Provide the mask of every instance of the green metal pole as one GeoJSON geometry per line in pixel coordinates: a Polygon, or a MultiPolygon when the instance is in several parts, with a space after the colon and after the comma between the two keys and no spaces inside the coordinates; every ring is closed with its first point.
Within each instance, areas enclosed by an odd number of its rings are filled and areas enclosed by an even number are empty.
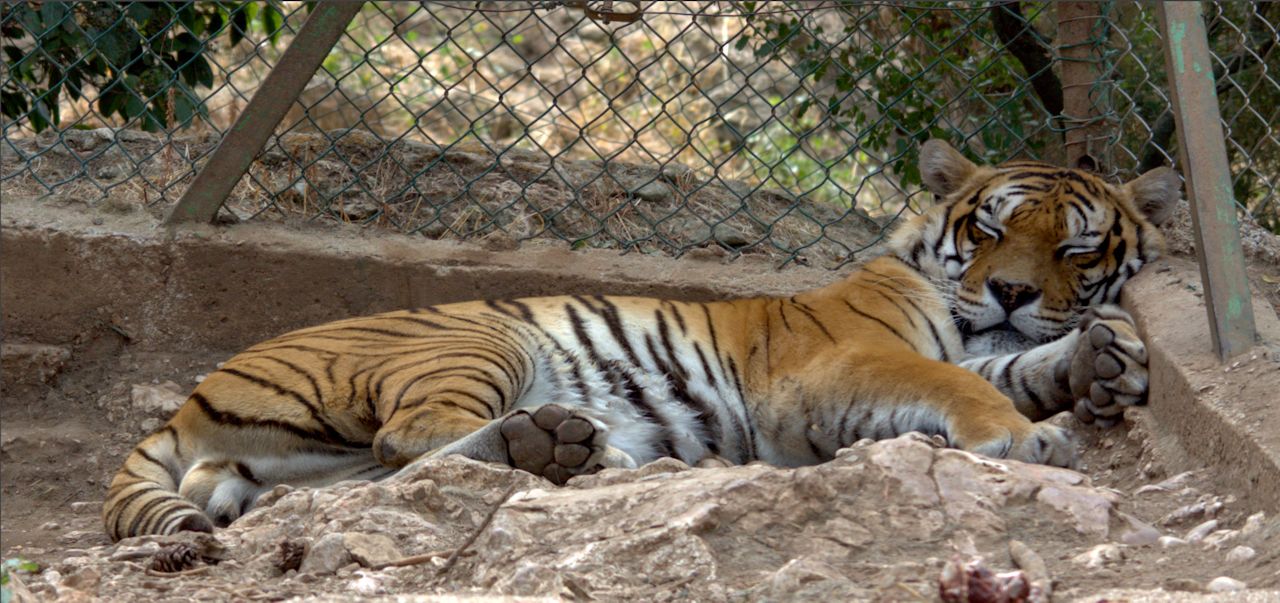
{"type": "Polygon", "coordinates": [[[1239,232],[1239,225],[1214,79],[1209,45],[1199,2],[1158,2],[1157,10],[1164,41],[1172,107],[1176,122],[1180,161],[1192,210],[1193,227],[1213,345],[1220,359],[1225,360],[1255,345],[1257,336],[1239,232]]]}

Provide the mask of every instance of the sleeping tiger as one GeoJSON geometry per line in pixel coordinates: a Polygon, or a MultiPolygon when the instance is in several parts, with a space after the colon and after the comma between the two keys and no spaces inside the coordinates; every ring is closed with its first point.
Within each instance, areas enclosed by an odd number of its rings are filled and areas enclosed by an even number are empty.
{"type": "Polygon", "coordinates": [[[667,455],[690,463],[764,461],[784,467],[820,463],[861,438],[882,439],[913,431],[942,436],[950,446],[997,457],[1070,467],[1076,451],[1067,431],[1039,420],[1068,408],[1086,422],[1109,422],[1146,395],[1146,351],[1129,316],[1113,304],[1126,280],[1159,254],[1163,241],[1155,225],[1167,218],[1179,197],[1179,179],[1171,169],[1157,169],[1121,186],[1084,172],[1021,160],[993,167],[975,165],[942,141],[929,141],[921,147],[921,178],[941,202],[901,225],[888,242],[888,252],[832,285],[790,296],[698,303],[629,297],[571,296],[459,303],[344,320],[289,333],[251,347],[206,377],[172,419],[135,448],[109,486],[102,517],[112,539],[226,526],[275,485],[320,486],[343,480],[384,478],[414,461],[452,454],[514,466],[558,483],[606,467],[633,467],[667,455]]]}

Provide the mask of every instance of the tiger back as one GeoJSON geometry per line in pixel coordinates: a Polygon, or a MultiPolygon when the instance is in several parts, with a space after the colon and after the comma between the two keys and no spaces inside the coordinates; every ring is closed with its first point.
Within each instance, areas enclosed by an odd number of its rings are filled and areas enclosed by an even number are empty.
{"type": "Polygon", "coordinates": [[[248,512],[258,497],[279,484],[318,487],[348,479],[380,479],[414,462],[452,454],[511,465],[559,483],[604,467],[632,467],[666,456],[690,463],[767,461],[784,467],[820,463],[854,441],[918,431],[943,437],[949,445],[997,457],[1070,466],[1076,454],[1068,432],[1035,419],[1070,409],[1084,420],[1110,422],[1124,406],[1141,402],[1146,390],[1145,351],[1127,315],[1112,305],[1124,281],[1159,253],[1158,223],[1178,198],[1177,174],[1159,169],[1124,185],[1113,185],[1087,173],[1028,162],[978,167],[943,142],[931,141],[922,148],[921,172],[940,203],[898,227],[885,254],[826,287],[789,296],[698,303],[633,297],[571,296],[465,302],[344,320],[292,332],[261,343],[235,356],[201,382],[170,421],[135,447],[109,487],[102,516],[111,538],[215,529],[248,512]]]}

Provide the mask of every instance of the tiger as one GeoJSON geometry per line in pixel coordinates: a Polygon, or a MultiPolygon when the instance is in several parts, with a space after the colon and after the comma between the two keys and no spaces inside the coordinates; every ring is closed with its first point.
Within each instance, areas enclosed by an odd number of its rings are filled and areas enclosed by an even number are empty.
{"type": "Polygon", "coordinates": [[[1079,454],[1069,429],[1043,419],[1067,410],[1086,423],[1114,424],[1125,408],[1145,401],[1147,352],[1131,317],[1116,305],[1123,283],[1160,254],[1164,242],[1158,229],[1180,197],[1180,179],[1171,168],[1159,168],[1119,185],[1091,173],[1027,160],[979,166],[941,139],[920,146],[920,178],[936,202],[896,227],[882,254],[827,286],[786,296],[696,302],[632,297],[589,295],[470,301],[347,319],[288,333],[250,347],[205,376],[169,422],[137,444],[109,485],[101,517],[112,541],[140,535],[212,530],[232,523],[275,486],[320,487],[345,480],[378,480],[420,463],[453,454],[528,471],[557,484],[606,468],[632,468],[666,456],[701,466],[761,461],[786,468],[821,463],[857,441],[920,432],[959,449],[991,457],[1070,467],[1079,454]]]}

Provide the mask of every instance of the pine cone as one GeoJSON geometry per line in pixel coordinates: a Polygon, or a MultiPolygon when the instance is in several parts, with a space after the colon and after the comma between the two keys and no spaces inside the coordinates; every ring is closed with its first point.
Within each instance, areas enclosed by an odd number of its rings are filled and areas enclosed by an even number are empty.
{"type": "Polygon", "coordinates": [[[178,572],[193,568],[199,563],[201,556],[197,548],[191,544],[179,542],[166,545],[157,552],[152,559],[150,569],[160,572],[171,573],[178,572]]]}
{"type": "Polygon", "coordinates": [[[282,575],[290,570],[295,570],[299,569],[303,560],[307,547],[305,541],[296,541],[285,539],[280,542],[276,557],[274,561],[275,566],[282,575]]]}

